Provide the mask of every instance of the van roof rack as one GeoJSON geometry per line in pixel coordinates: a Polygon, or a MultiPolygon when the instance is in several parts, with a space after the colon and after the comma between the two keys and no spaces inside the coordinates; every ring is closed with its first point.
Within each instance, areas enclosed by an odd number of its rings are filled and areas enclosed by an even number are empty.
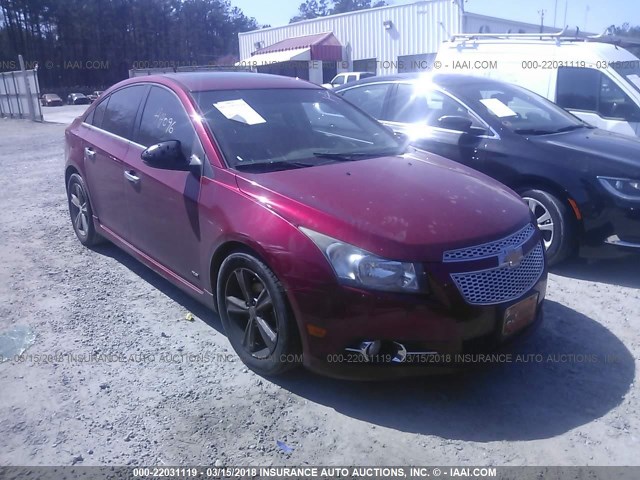
{"type": "Polygon", "coordinates": [[[455,34],[451,36],[450,41],[460,40],[507,39],[538,40],[572,41],[575,42],[592,42],[609,43],[620,46],[631,45],[640,45],[640,39],[637,38],[623,37],[610,34],[607,28],[603,33],[596,35],[587,35],[581,34],[580,29],[576,28],[574,36],[568,35],[568,26],[565,26],[561,31],[555,32],[533,33],[481,33],[455,34]]]}
{"type": "Polygon", "coordinates": [[[554,33],[480,33],[458,34],[453,35],[450,40],[453,41],[457,39],[467,40],[478,39],[506,39],[510,38],[521,39],[558,39],[566,35],[567,27],[562,30],[554,33]]]}

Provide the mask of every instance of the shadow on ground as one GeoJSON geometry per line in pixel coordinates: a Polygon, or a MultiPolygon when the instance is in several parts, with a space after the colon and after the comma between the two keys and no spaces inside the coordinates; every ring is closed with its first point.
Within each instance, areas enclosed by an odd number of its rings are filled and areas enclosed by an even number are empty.
{"type": "Polygon", "coordinates": [[[498,365],[456,376],[427,378],[388,383],[352,383],[312,376],[305,372],[296,372],[275,383],[314,402],[328,406],[345,415],[375,424],[407,432],[439,436],[443,438],[478,442],[540,439],[553,437],[601,417],[621,403],[635,378],[635,364],[632,355],[616,336],[597,322],[558,303],[547,301],[545,307],[545,324],[528,339],[510,350],[514,359],[519,354],[532,360],[498,365]],[[543,361],[532,359],[536,355],[542,355],[543,361]]]}
{"type": "Polygon", "coordinates": [[[551,269],[551,273],[565,277],[589,281],[633,288],[640,288],[640,255],[630,255],[625,257],[612,259],[601,260],[571,259],[551,269]]]}
{"type": "MultiPolygon", "coordinates": [[[[620,404],[635,378],[635,360],[622,342],[607,329],[594,320],[561,304],[547,300],[545,304],[545,322],[532,336],[508,349],[514,361],[455,376],[431,377],[389,382],[351,382],[321,377],[300,368],[282,377],[268,379],[285,389],[313,402],[327,406],[344,415],[374,424],[406,432],[440,436],[444,438],[479,442],[540,439],[554,437],[603,416],[620,404]],[[521,355],[521,361],[515,361],[517,355],[521,355]]],[[[219,332],[223,332],[218,316],[118,248],[108,245],[96,248],[97,252],[114,258],[153,286],[202,319],[219,332]]]]}
{"type": "Polygon", "coordinates": [[[95,252],[114,259],[125,266],[131,271],[145,281],[215,329],[215,330],[224,335],[224,331],[220,319],[216,312],[194,299],[174,285],[130,255],[121,249],[110,243],[105,243],[92,248],[95,252]]]}

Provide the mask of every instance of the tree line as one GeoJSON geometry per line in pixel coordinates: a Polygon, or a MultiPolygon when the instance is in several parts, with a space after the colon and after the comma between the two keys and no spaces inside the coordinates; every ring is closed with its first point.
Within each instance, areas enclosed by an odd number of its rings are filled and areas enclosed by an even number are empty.
{"type": "Polygon", "coordinates": [[[28,68],[38,64],[38,75],[42,87],[53,90],[57,87],[76,86],[108,86],[127,77],[131,67],[143,68],[219,64],[233,64],[238,56],[238,33],[259,28],[258,22],[225,0],[0,0],[0,71],[16,69],[18,53],[23,55],[28,68]]]}
{"type": "Polygon", "coordinates": [[[297,15],[290,19],[290,24],[298,21],[354,11],[388,5],[384,0],[305,0],[299,7],[297,15]]]}

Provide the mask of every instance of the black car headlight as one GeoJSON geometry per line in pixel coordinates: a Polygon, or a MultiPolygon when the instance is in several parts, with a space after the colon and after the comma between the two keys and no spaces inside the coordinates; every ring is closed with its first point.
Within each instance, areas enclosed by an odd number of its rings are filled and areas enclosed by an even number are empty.
{"type": "Polygon", "coordinates": [[[640,180],[634,179],[598,176],[598,179],[603,186],[608,192],[617,197],[625,200],[640,201],[640,180]]]}
{"type": "Polygon", "coordinates": [[[306,228],[300,227],[301,231],[315,243],[330,263],[340,283],[375,290],[379,290],[410,293],[418,293],[424,291],[420,284],[419,276],[421,269],[419,264],[384,259],[357,247],[306,228]]]}

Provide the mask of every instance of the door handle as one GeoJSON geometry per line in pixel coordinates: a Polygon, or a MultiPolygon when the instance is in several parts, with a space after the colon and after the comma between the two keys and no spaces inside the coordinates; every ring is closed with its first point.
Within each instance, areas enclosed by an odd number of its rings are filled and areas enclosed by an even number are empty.
{"type": "Polygon", "coordinates": [[[136,176],[134,171],[130,170],[128,171],[124,171],[124,177],[129,181],[135,184],[139,183],[140,179],[138,176],[136,176]]]}
{"type": "Polygon", "coordinates": [[[85,147],[84,151],[85,155],[85,157],[93,160],[94,158],[95,160],[96,153],[93,149],[89,147],[85,147]]]}

